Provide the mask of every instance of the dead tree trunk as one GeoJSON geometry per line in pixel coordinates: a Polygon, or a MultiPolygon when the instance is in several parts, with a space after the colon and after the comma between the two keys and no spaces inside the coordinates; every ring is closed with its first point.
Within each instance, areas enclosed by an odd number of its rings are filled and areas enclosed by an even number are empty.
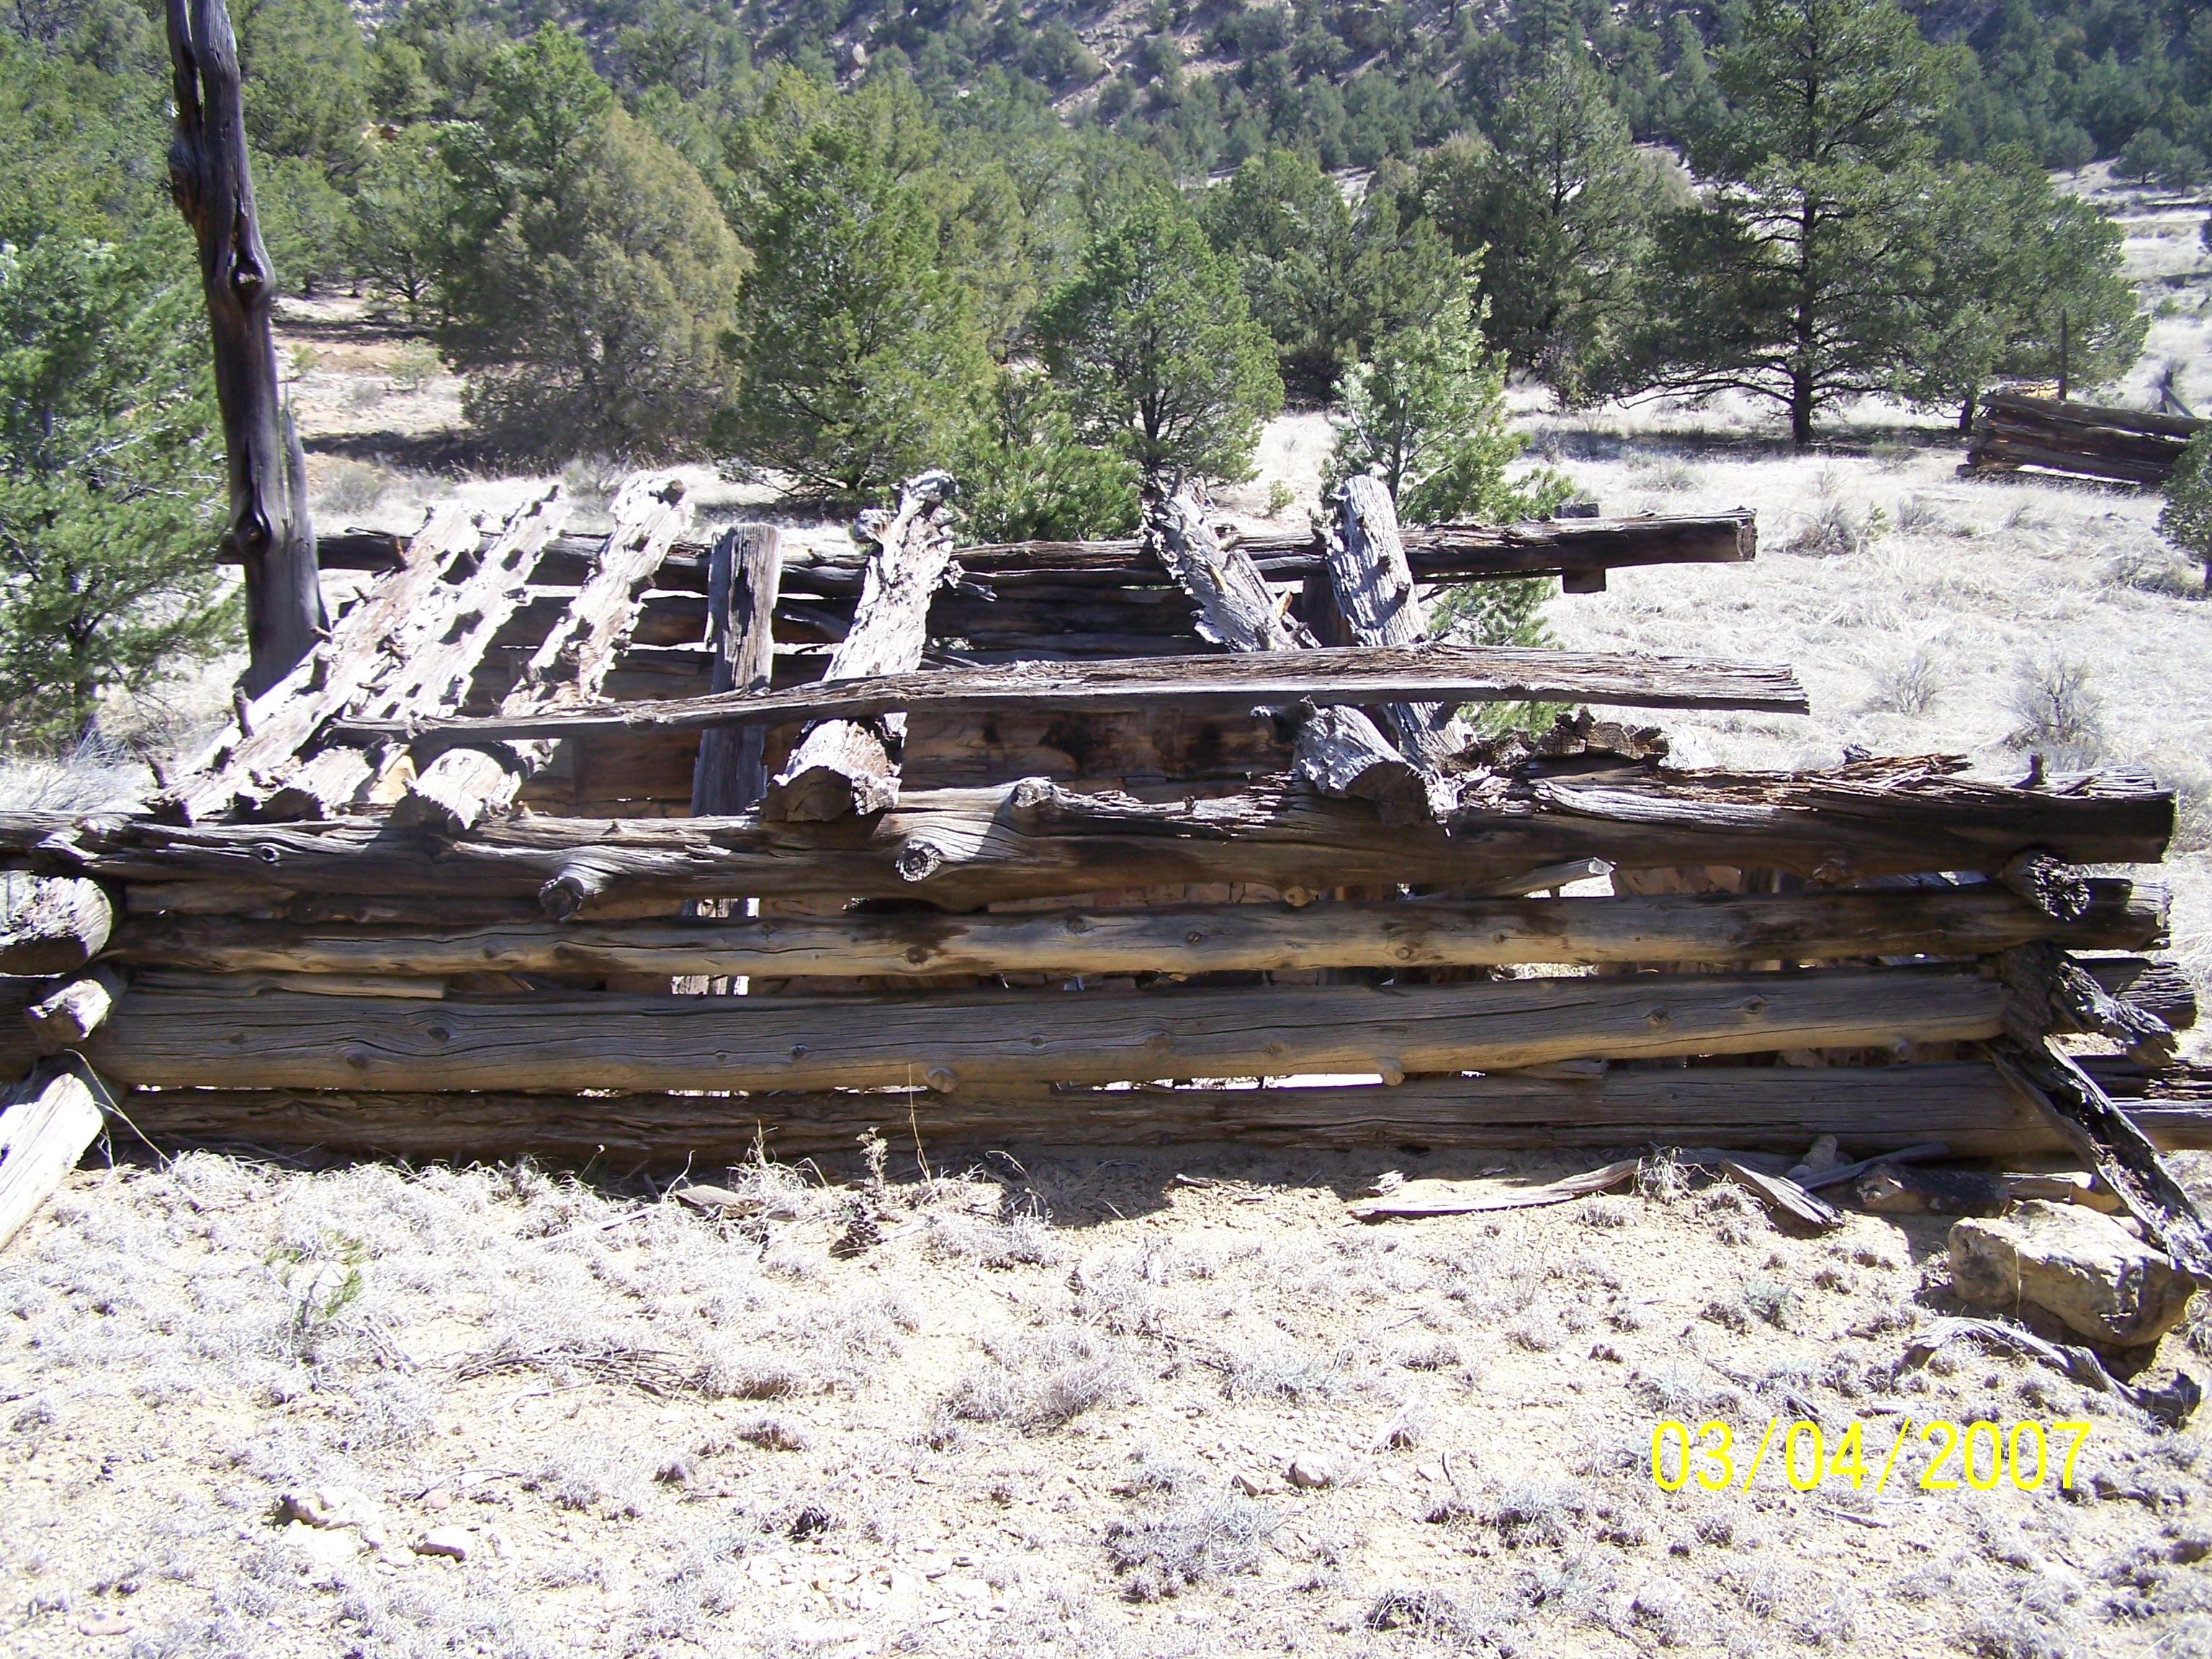
{"type": "Polygon", "coordinates": [[[243,565],[251,660],[243,682],[249,697],[276,684],[312,650],[325,622],[318,582],[315,540],[307,510],[303,452],[281,394],[270,322],[276,281],[258,228],[247,157],[236,45],[222,0],[167,0],[167,13],[177,115],[169,160],[173,199],[196,235],[210,325],[216,385],[228,456],[229,516],[218,555],[243,565]]]}

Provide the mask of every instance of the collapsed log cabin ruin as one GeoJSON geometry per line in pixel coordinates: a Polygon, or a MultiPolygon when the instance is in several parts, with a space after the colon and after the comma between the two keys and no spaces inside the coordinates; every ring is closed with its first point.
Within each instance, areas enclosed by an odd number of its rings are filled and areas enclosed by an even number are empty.
{"type": "Polygon", "coordinates": [[[330,538],[325,562],[367,574],[320,645],[142,806],[88,817],[0,816],[12,907],[0,954],[36,1136],[90,1139],[88,1085],[145,1137],[415,1155],[712,1161],[843,1149],[876,1126],[933,1145],[1218,1139],[1451,1147],[1661,1145],[1797,1149],[1825,1132],[1861,1153],[1941,1139],[1962,1155],[2078,1152],[2184,1264],[2212,1268],[2198,1223],[2152,1146],[2212,1145],[2196,1075],[2169,1063],[2194,999],[2154,950],[2166,925],[2158,887],[2084,867],[2155,864],[2172,829],[2172,797],[2125,772],[1983,782],[1942,757],[1864,761],[1794,775],[1674,769],[1659,732],[1574,715],[1536,732],[1478,738],[1462,712],[1485,702],[1804,712],[1804,694],[1781,665],[1464,646],[1433,636],[1426,600],[1440,585],[1549,574],[1586,592],[1620,567],[1753,557],[1747,516],[1401,529],[1380,486],[1354,479],[1310,537],[1225,535],[1194,490],[1152,502],[1138,541],[957,548],[955,482],[927,472],[836,549],[785,545],[774,526],[735,526],[702,544],[676,477],[635,477],[614,495],[605,532],[576,532],[557,489],[490,513],[441,505],[414,536],[330,538]],[[2124,1052],[2080,1059],[2052,1037],[2081,1032],[2124,1052]]]}
{"type": "Polygon", "coordinates": [[[2027,470],[2154,488],[2164,486],[2190,441],[2212,422],[2190,416],[2094,405],[2017,392],[1999,392],[1981,400],[1963,471],[1967,474],[2006,473],[2027,470]]]}

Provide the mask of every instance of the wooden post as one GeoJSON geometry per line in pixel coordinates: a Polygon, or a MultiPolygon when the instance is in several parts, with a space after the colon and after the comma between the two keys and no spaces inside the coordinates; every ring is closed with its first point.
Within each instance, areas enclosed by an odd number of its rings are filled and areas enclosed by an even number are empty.
{"type": "Polygon", "coordinates": [[[16,1090],[16,1097],[0,1115],[0,1249],[4,1249],[76,1163],[103,1127],[102,1115],[86,1085],[73,1073],[63,1073],[16,1090]]]}
{"type": "Polygon", "coordinates": [[[251,660],[242,684],[249,697],[270,689],[310,652],[326,623],[318,582],[314,536],[307,511],[303,451],[282,397],[270,319],[277,284],[258,228],[246,149],[236,46],[223,0],[166,0],[177,115],[169,161],[173,198],[197,238],[212,341],[215,380],[228,456],[230,515],[218,556],[243,565],[251,660]]]}
{"type": "MultiPolygon", "coordinates": [[[[781,580],[780,532],[770,525],[732,526],[718,539],[710,554],[708,641],[714,656],[709,693],[763,692],[769,688],[774,656],[773,620],[781,580]]],[[[759,803],[766,788],[764,758],[765,726],[752,723],[744,726],[713,728],[702,733],[695,775],[691,810],[694,817],[727,816],[749,811],[759,803]]]]}

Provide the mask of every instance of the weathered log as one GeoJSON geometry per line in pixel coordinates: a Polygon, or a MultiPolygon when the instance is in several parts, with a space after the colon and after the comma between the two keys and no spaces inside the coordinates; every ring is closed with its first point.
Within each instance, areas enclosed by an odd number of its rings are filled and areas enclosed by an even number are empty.
{"type": "Polygon", "coordinates": [[[2028,1043],[2010,1038],[1989,1044],[1986,1050],[2000,1073],[2118,1195],[2149,1238],[2164,1249],[2176,1265],[2200,1279],[2212,1278],[2212,1237],[2195,1204],[2163,1164],[2153,1143],[2079,1062],[2057,1048],[2047,1036],[2028,1043]]]}
{"type": "MultiPolygon", "coordinates": [[[[1326,554],[1335,605],[1352,646],[1413,647],[1428,640],[1428,622],[1407,562],[1391,496],[1378,479],[1361,474],[1346,481],[1338,493],[1338,514],[1326,538],[1326,554]]],[[[1419,768],[1436,773],[1465,750],[1474,733],[1457,717],[1455,703],[1471,699],[1454,698],[1450,701],[1424,702],[1393,699],[1385,702],[1381,714],[1401,752],[1419,768]]],[[[1605,696],[1569,694],[1564,700],[1611,702],[1605,696]]]]}
{"type": "Polygon", "coordinates": [[[227,451],[229,514],[221,545],[244,567],[250,661],[241,684],[249,698],[276,684],[311,652],[325,623],[307,495],[304,453],[283,396],[270,326],[277,280],[258,229],[242,109],[241,77],[235,39],[222,0],[166,0],[167,29],[173,74],[175,128],[168,158],[173,200],[195,235],[212,339],[215,384],[227,451]]]}
{"type": "Polygon", "coordinates": [[[82,879],[50,880],[13,875],[0,884],[0,893],[4,893],[4,915],[0,915],[0,975],[25,976],[58,974],[79,968],[99,954],[108,940],[114,920],[109,899],[97,884],[82,879]]]}
{"type": "Polygon", "coordinates": [[[385,577],[339,623],[329,638],[236,714],[232,723],[194,760],[167,803],[189,823],[214,818],[241,805],[252,808],[284,781],[296,757],[325,721],[348,706],[371,676],[396,659],[392,647],[446,575],[449,564],[477,546],[479,513],[452,502],[434,509],[423,529],[410,543],[409,562],[385,577]]]}
{"type": "MultiPolygon", "coordinates": [[[[708,696],[767,694],[775,663],[773,622],[780,587],[781,534],[772,525],[732,526],[718,539],[712,551],[709,591],[709,648],[714,660],[708,696]]],[[[702,732],[690,805],[694,817],[720,817],[751,810],[762,799],[767,783],[764,759],[765,729],[757,723],[736,728],[712,728],[702,732]]]]}
{"type": "Polygon", "coordinates": [[[2125,957],[2077,959],[2075,965],[2106,994],[2153,1017],[2177,1033],[2196,1025],[2199,1012],[2194,985],[2181,967],[2173,962],[2125,957]]]}
{"type": "Polygon", "coordinates": [[[79,1046],[105,1022],[125,990],[125,979],[116,969],[102,963],[45,992],[24,1009],[24,1016],[41,1054],[51,1054],[79,1046]]]}
{"type": "Polygon", "coordinates": [[[1803,962],[1881,954],[1977,957],[2052,934],[2087,948],[2126,947],[2158,928],[2160,913],[2109,881],[2113,892],[2080,921],[2062,925],[1994,887],[1899,891],[1328,903],[1305,906],[1230,904],[947,915],[933,911],[742,920],[366,927],[160,915],[125,917],[110,951],[112,961],[219,974],[259,972],[444,975],[479,971],[752,976],[1040,973],[1061,975],[1564,963],[1803,962]]]}
{"type": "Polygon", "coordinates": [[[1714,864],[1791,871],[1823,885],[1886,874],[1996,869],[2026,846],[2051,847],[2074,862],[2155,862],[2172,827],[2173,797],[2134,775],[2111,774],[2060,790],[2022,790],[1923,775],[1911,787],[1882,788],[1849,767],[1831,774],[1675,775],[1646,787],[1570,790],[1555,782],[1535,785],[1528,799],[1462,808],[1452,826],[1386,827],[1367,803],[1326,800],[1305,787],[1269,782],[1234,794],[1147,802],[1124,794],[1076,794],[1036,779],[992,790],[911,793],[881,817],[806,827],[769,824],[757,815],[720,819],[495,819],[452,842],[368,820],[315,825],[166,825],[149,821],[0,812],[0,868],[167,885],[179,902],[205,910],[307,893],[491,899],[526,896],[578,862],[605,872],[607,902],[803,895],[921,899],[950,908],[1176,883],[1239,882],[1316,891],[1366,883],[1451,886],[1492,882],[1577,859],[1601,859],[1632,869],[1714,864]],[[217,884],[212,902],[193,902],[179,889],[195,882],[217,884]]]}
{"type": "MultiPolygon", "coordinates": [[[[952,532],[947,511],[957,488],[950,474],[929,469],[902,483],[896,513],[865,519],[855,529],[874,544],[852,625],[833,654],[826,674],[833,679],[908,674],[919,665],[928,635],[929,600],[951,569],[952,532]]],[[[898,768],[893,754],[904,733],[903,716],[884,712],[866,723],[848,719],[830,719],[808,729],[763,798],[763,815],[779,821],[819,822],[887,811],[898,799],[898,768]]]]}
{"type": "MultiPolygon", "coordinates": [[[[1856,1152],[1890,1151],[1937,1134],[1960,1156],[2015,1156],[2060,1148],[2058,1138],[1984,1065],[1960,1063],[1856,1067],[1614,1067],[1586,1080],[1560,1081],[1516,1073],[1409,1079],[1401,1085],[963,1091],[951,1096],[920,1087],[871,1093],[659,1094],[383,1093],[180,1089],[131,1091],[124,1103],[135,1125],[161,1144],[233,1142],[420,1158],[514,1158],[712,1164],[747,1160],[760,1134],[774,1158],[848,1154],[863,1129],[918,1133],[929,1156],[956,1147],[1226,1141],[1317,1148],[1411,1146],[1431,1150],[1599,1147],[1660,1144],[1790,1151],[1830,1131],[1856,1152]]],[[[2197,1145],[2212,1136],[2212,1113],[2175,1122],[2197,1145]]]]}
{"type": "Polygon", "coordinates": [[[83,1081],[71,1073],[63,1072],[33,1079],[15,1091],[12,1101],[0,1115],[0,1249],[4,1249],[76,1164],[103,1127],[103,1115],[83,1081]]]}
{"type": "MultiPolygon", "coordinates": [[[[559,623],[544,638],[519,684],[502,702],[501,713],[515,717],[593,701],[628,636],[641,591],[690,517],[692,508],[678,477],[637,475],[625,483],[609,507],[617,526],[606,541],[597,568],[559,623]]],[[[545,763],[550,748],[542,743],[501,745],[497,753],[459,749],[441,755],[421,773],[393,810],[394,822],[425,825],[444,834],[459,834],[511,803],[523,779],[545,763]]]]}
{"type": "Polygon", "coordinates": [[[1835,969],[1794,975],[1543,978],[1412,988],[1276,987],[1152,994],[1037,993],[801,1000],[606,995],[434,1004],[276,994],[240,999],[211,981],[205,994],[134,988],[84,1048],[104,1075],[141,1086],[755,1089],[896,1086],[919,1079],[936,1087],[1375,1072],[1392,1063],[1406,1073],[1515,1067],[1593,1055],[1650,1056],[1974,1039],[1996,1035],[2002,1023],[2002,988],[1967,974],[1907,969],[1835,969]]]}
{"type": "Polygon", "coordinates": [[[2039,850],[2031,850],[2009,860],[1996,878],[2006,886],[2059,921],[2071,920],[2084,912],[2089,902],[2089,886],[2084,873],[2039,850]]]}
{"type": "MultiPolygon", "coordinates": [[[[1402,700],[1427,696],[1442,702],[1553,700],[1654,708],[1741,708],[1806,713],[1805,693],[1786,666],[1775,664],[1418,643],[1331,650],[1113,659],[1081,664],[1022,663],[987,669],[927,671],[857,679],[832,676],[779,691],[724,693],[686,700],[614,704],[514,719],[339,722],[334,733],[346,742],[414,738],[417,750],[491,740],[616,735],[647,729],[703,730],[801,720],[863,720],[896,709],[969,718],[1029,712],[1139,712],[1165,706],[1206,712],[1247,709],[1260,702],[1402,706],[1402,700]]],[[[1436,750],[1449,735],[1443,727],[1424,726],[1436,750]]]]}
{"type": "Polygon", "coordinates": [[[2000,972],[2011,994],[2010,1029],[2017,1040],[2032,1047],[2051,1031],[2105,1035],[2124,1044],[2133,1056],[2154,1064],[2171,1056],[2175,1044],[2175,1033],[2164,1019],[2148,1008],[2112,994],[2061,947],[2044,940],[2014,947],[2001,957],[2000,972]]]}

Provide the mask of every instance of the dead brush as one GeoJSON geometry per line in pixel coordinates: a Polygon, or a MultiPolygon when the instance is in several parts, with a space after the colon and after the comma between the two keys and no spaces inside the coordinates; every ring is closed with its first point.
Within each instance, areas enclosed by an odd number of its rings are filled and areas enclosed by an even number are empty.
{"type": "Polygon", "coordinates": [[[1368,1607],[1362,1621],[1370,1631],[1402,1632],[1419,1641],[1462,1646],[1485,1641],[1490,1632],[1487,1625],[1468,1604],[1431,1585],[1409,1589],[1395,1588],[1382,1591],[1368,1607]]]}
{"type": "Polygon", "coordinates": [[[2086,660],[2055,654],[2033,657],[2019,666],[2008,701],[2010,710],[2019,723],[2007,740],[2016,749],[2051,748],[2081,757],[2095,752],[2102,744],[2102,702],[2094,686],[2095,672],[2086,660]]]}
{"type": "Polygon", "coordinates": [[[1134,1371],[1124,1351],[1079,1326],[1066,1325],[1042,1334],[1010,1334],[986,1342],[988,1362],[963,1377],[945,1405],[954,1418],[977,1422],[1006,1422],[1030,1434],[1058,1428],[1097,1407],[1127,1399],[1134,1390],[1134,1371]]]}
{"type": "Polygon", "coordinates": [[[1115,1571],[1127,1575],[1123,1593],[1133,1601],[1152,1601],[1256,1568],[1267,1543],[1280,1525],[1280,1516],[1270,1506],[1236,1495],[1186,1500],[1163,1515],[1115,1521],[1109,1525],[1106,1541],[1115,1571]]]}
{"type": "Polygon", "coordinates": [[[1886,515],[1879,507],[1860,507],[1843,499],[1838,483],[1832,477],[1823,476],[1814,508],[1785,544],[1786,551],[1812,557],[1833,557],[1863,553],[1889,529],[1886,515]]]}
{"type": "Polygon", "coordinates": [[[708,1392],[706,1369],[669,1351],[647,1349],[611,1340],[567,1339],[536,1344],[512,1334],[490,1348],[463,1356],[454,1365],[453,1378],[459,1382],[514,1371],[538,1371],[562,1387],[586,1380],[631,1387],[659,1398],[708,1392]]]}

